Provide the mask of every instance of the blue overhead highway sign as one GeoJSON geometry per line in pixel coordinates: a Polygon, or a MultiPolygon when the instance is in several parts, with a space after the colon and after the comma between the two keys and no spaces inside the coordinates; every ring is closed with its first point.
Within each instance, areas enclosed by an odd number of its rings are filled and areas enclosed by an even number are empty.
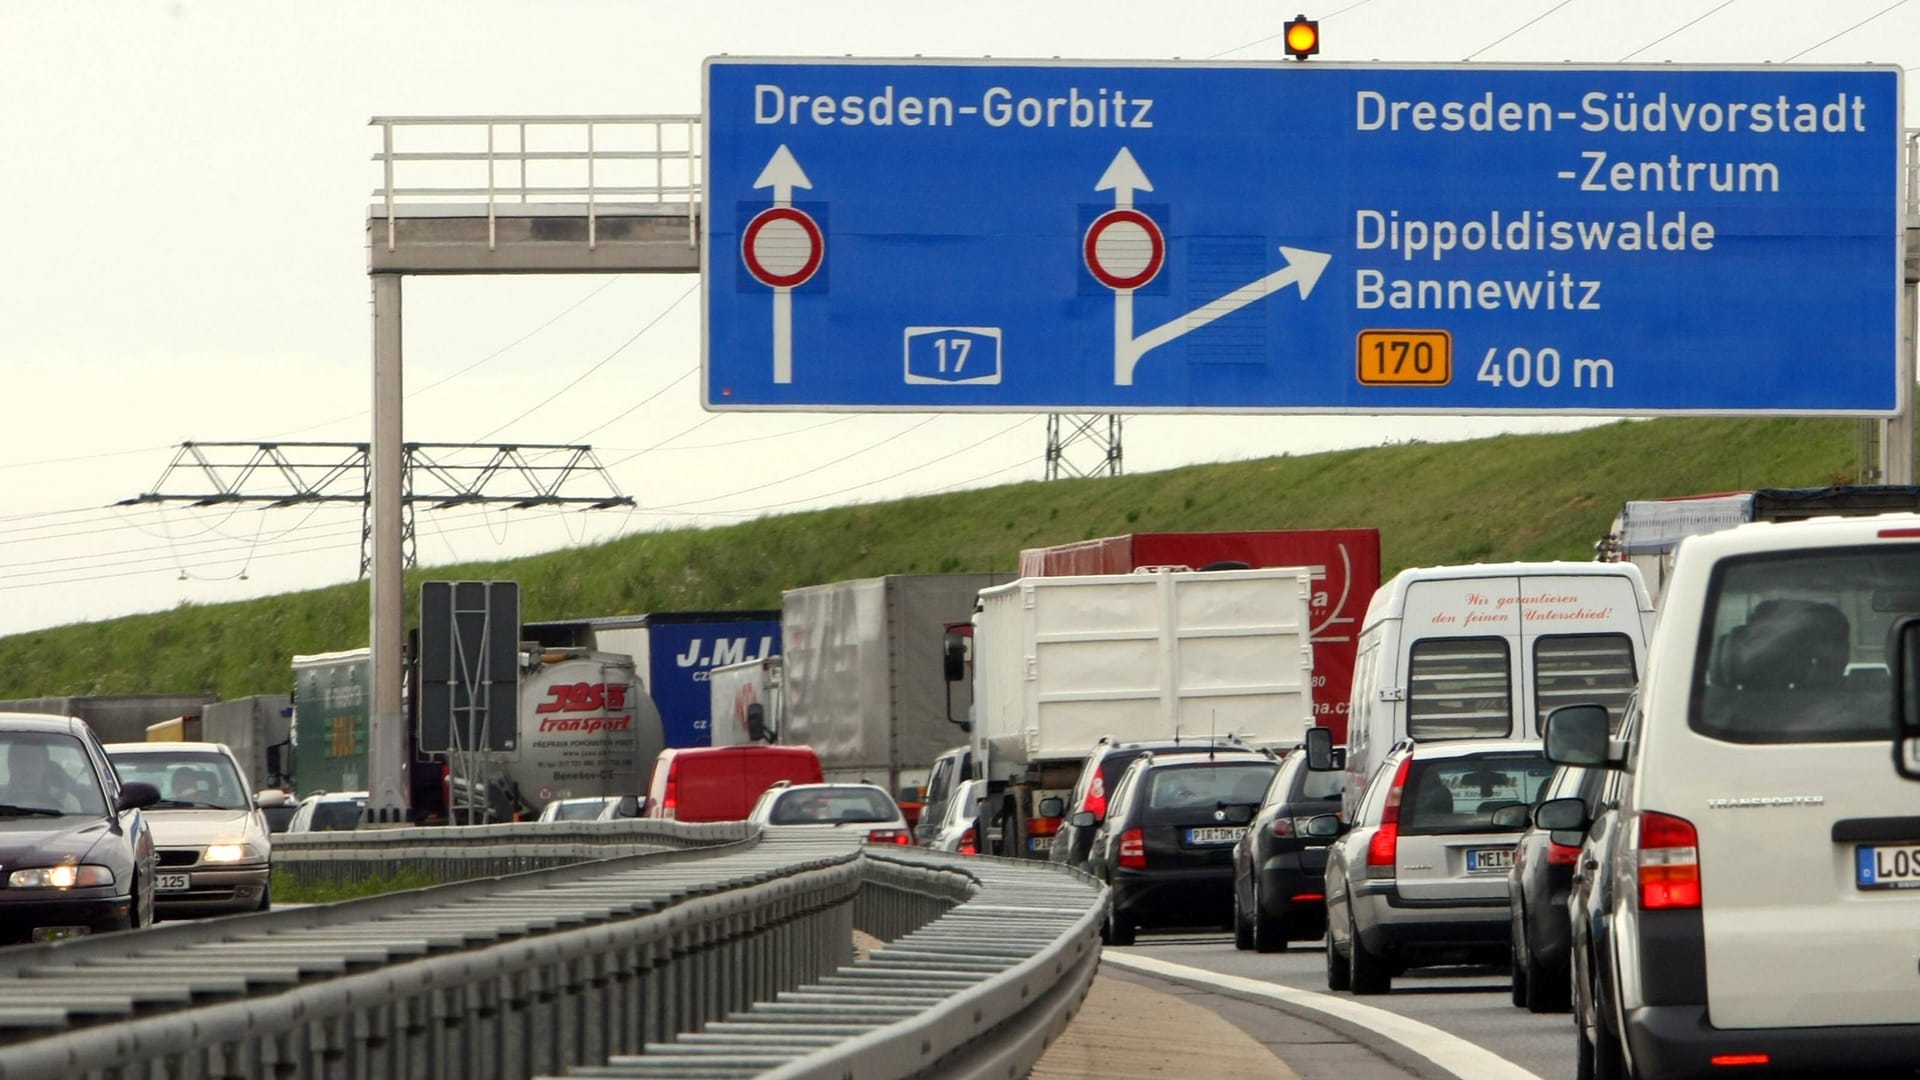
{"type": "Polygon", "coordinates": [[[704,402],[711,409],[1536,413],[1775,413],[1889,415],[1899,411],[1901,73],[1896,68],[1111,64],[1047,62],[717,59],[705,66],[704,402]]]}

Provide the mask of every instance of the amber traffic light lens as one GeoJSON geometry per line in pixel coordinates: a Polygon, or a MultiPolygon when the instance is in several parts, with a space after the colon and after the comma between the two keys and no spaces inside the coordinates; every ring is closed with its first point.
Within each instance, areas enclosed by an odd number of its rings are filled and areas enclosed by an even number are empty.
{"type": "Polygon", "coordinates": [[[1288,54],[1297,57],[1309,56],[1318,53],[1318,42],[1317,21],[1297,19],[1287,24],[1285,31],[1285,41],[1288,54]]]}

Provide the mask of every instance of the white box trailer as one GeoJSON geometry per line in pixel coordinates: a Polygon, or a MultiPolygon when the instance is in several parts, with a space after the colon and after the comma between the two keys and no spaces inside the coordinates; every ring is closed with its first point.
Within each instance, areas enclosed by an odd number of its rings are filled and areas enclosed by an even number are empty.
{"type": "Polygon", "coordinates": [[[758,706],[762,742],[773,741],[784,726],[784,657],[774,656],[715,667],[709,673],[708,683],[710,712],[708,729],[712,746],[744,745],[755,742],[751,721],[754,707],[758,706]]]}
{"type": "Polygon", "coordinates": [[[1296,567],[1203,572],[1162,570],[1147,573],[1029,578],[982,591],[973,629],[974,741],[979,770],[995,791],[1011,797],[1000,808],[1004,850],[1035,855],[1058,822],[1037,823],[1044,798],[1066,795],[1086,754],[1101,737],[1124,741],[1237,738],[1249,744],[1284,748],[1299,742],[1312,722],[1311,570],[1296,567]]]}

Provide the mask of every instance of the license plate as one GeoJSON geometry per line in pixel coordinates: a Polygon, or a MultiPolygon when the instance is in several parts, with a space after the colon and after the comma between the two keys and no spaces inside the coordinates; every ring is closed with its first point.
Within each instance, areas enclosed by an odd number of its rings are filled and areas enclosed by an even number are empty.
{"type": "Polygon", "coordinates": [[[1187,843],[1191,846],[1232,844],[1238,841],[1245,831],[1245,827],[1201,827],[1187,830],[1187,843]]]}
{"type": "Polygon", "coordinates": [[[1513,848],[1498,848],[1496,849],[1470,849],[1467,853],[1467,872],[1471,874],[1504,872],[1512,868],[1513,862],[1513,848]]]}
{"type": "Polygon", "coordinates": [[[190,875],[186,873],[161,873],[155,877],[155,889],[159,892],[175,892],[188,891],[190,887],[190,875]]]}
{"type": "Polygon", "coordinates": [[[58,941],[90,935],[90,927],[82,926],[48,926],[35,928],[32,933],[32,941],[37,942],[45,942],[58,941]]]}
{"type": "Polygon", "coordinates": [[[1920,844],[1894,844],[1890,845],[1861,845],[1856,850],[1856,875],[1857,887],[1863,890],[1920,888],[1920,844]]]}
{"type": "Polygon", "coordinates": [[[1030,852],[1050,852],[1053,841],[1052,835],[1042,837],[1030,837],[1027,842],[1027,847],[1030,852]]]}

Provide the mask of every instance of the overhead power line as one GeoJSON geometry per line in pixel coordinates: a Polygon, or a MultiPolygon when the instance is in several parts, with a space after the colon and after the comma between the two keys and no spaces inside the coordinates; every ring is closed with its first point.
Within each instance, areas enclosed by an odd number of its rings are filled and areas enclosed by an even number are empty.
{"type": "Polygon", "coordinates": [[[1892,4],[1822,40],[1801,50],[1786,58],[1783,62],[1790,62],[1861,28],[1905,4],[1908,0],[1896,0],[1892,4]]]}
{"type": "Polygon", "coordinates": [[[656,326],[699,289],[698,280],[632,335],[606,355],[566,384],[534,405],[481,436],[481,440],[489,439],[548,405],[613,360],[656,326]]]}
{"type": "Polygon", "coordinates": [[[1723,0],[1723,2],[1620,58],[1620,62],[1625,62],[1635,56],[1671,38],[1729,6],[1737,0],[1723,0]]]}
{"type": "Polygon", "coordinates": [[[1469,54],[1462,59],[1470,60],[1484,52],[1495,47],[1541,21],[1569,4],[1573,0],[1561,0],[1561,2],[1492,42],[1469,54]]]}

